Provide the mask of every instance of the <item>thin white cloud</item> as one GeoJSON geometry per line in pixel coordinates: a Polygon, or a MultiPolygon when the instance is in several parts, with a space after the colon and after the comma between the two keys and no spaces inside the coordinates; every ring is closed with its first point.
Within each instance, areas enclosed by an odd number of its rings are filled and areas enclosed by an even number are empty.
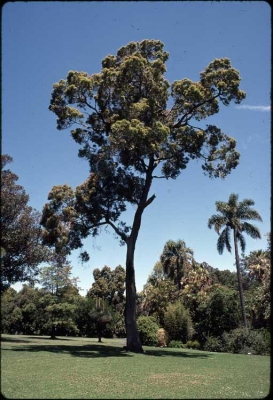
{"type": "Polygon", "coordinates": [[[238,109],[243,109],[255,111],[259,111],[266,112],[271,110],[271,106],[254,105],[239,105],[234,107],[238,109]]]}

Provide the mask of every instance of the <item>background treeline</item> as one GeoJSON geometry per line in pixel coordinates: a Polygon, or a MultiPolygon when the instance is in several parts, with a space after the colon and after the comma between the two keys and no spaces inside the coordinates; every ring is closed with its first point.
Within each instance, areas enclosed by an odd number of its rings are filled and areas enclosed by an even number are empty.
{"type": "MultiPolygon", "coordinates": [[[[143,289],[138,295],[137,315],[138,327],[143,344],[176,347],[186,347],[202,349],[211,351],[246,352],[257,354],[270,354],[270,237],[268,234],[268,249],[255,251],[241,258],[241,268],[248,328],[243,327],[236,272],[214,268],[205,263],[198,263],[194,260],[193,251],[187,247],[184,241],[168,241],[164,247],[160,260],[155,265],[143,289]],[[178,259],[175,249],[180,250],[178,259]]],[[[49,265],[41,269],[37,279],[40,287],[35,287],[35,283],[24,284],[22,289],[18,292],[11,288],[6,289],[1,297],[1,333],[17,334],[49,335],[53,338],[59,335],[96,337],[125,337],[125,322],[124,318],[125,300],[125,269],[120,265],[112,270],[107,266],[93,271],[94,281],[86,296],[81,296],[77,278],[72,277],[72,267],[66,260],[52,252],[49,265]]]]}

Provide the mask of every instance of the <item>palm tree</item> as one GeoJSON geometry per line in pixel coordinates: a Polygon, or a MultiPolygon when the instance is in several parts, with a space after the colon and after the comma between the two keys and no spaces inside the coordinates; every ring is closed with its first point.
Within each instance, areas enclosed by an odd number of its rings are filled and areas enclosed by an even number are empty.
{"type": "Polygon", "coordinates": [[[255,204],[253,200],[249,199],[245,199],[238,203],[238,194],[231,193],[227,203],[222,201],[216,201],[216,209],[219,213],[211,216],[208,221],[208,226],[210,229],[213,225],[219,236],[217,243],[217,249],[220,255],[222,254],[225,246],[230,253],[231,251],[230,235],[231,229],[233,232],[233,236],[237,274],[242,312],[243,319],[245,327],[247,326],[243,291],[238,250],[238,241],[242,251],[244,253],[246,244],[243,234],[244,232],[254,239],[261,238],[260,230],[255,226],[245,221],[248,220],[257,220],[262,221],[261,217],[257,211],[250,207],[255,204]],[[222,233],[219,232],[223,228],[222,233]]]}
{"type": "Polygon", "coordinates": [[[267,251],[261,250],[257,250],[256,251],[252,251],[249,255],[245,257],[244,261],[245,267],[249,272],[251,276],[256,277],[254,278],[260,282],[261,282],[265,279],[267,279],[270,273],[270,259],[269,255],[270,255],[267,251]]]}
{"type": "Polygon", "coordinates": [[[183,240],[179,240],[176,242],[170,239],[165,245],[162,253],[160,257],[160,262],[162,263],[164,272],[169,278],[174,280],[174,284],[177,284],[179,291],[181,288],[181,281],[183,274],[183,269],[190,264],[193,260],[193,250],[187,247],[185,242],[183,240]]]}

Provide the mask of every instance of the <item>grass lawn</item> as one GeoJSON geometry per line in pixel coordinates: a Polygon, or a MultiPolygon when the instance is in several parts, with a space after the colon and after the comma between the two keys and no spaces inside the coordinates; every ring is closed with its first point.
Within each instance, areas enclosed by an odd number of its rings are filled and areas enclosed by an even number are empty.
{"type": "Polygon", "coordinates": [[[97,339],[61,337],[55,340],[51,340],[46,337],[15,335],[1,335],[1,393],[7,398],[26,399],[104,399],[131,398],[135,399],[174,398],[178,399],[231,398],[263,398],[269,394],[270,380],[270,356],[240,355],[207,352],[185,349],[164,349],[153,347],[144,347],[146,354],[136,354],[124,351],[122,347],[125,343],[125,339],[103,339],[103,343],[97,343],[97,339]]]}

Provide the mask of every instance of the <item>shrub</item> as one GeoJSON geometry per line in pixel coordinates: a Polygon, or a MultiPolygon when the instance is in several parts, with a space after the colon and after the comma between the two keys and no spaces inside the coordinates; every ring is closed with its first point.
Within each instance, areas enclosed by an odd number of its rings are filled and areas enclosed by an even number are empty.
{"type": "Polygon", "coordinates": [[[184,346],[182,342],[181,341],[173,340],[169,343],[168,347],[173,348],[184,348],[184,346]]]}
{"type": "Polygon", "coordinates": [[[226,351],[232,353],[239,353],[244,354],[248,353],[265,355],[270,353],[271,349],[271,345],[270,334],[267,330],[263,329],[257,330],[252,330],[245,328],[238,328],[228,333],[224,333],[222,336],[223,346],[226,351]]]}
{"type": "Polygon", "coordinates": [[[171,340],[177,340],[182,342],[186,342],[187,340],[191,338],[194,332],[192,321],[188,310],[184,307],[182,303],[178,301],[178,302],[169,305],[164,315],[164,321],[165,327],[169,334],[171,340]]]}
{"type": "Polygon", "coordinates": [[[157,344],[157,333],[159,329],[159,327],[156,322],[154,318],[149,316],[140,316],[137,321],[137,324],[141,342],[144,345],[152,346],[156,346],[157,344]]]}
{"type": "Polygon", "coordinates": [[[196,340],[192,341],[193,340],[188,340],[185,347],[187,348],[194,349],[200,349],[201,347],[200,343],[196,340]]]}
{"type": "Polygon", "coordinates": [[[168,333],[164,328],[160,328],[157,333],[157,345],[160,347],[167,347],[169,343],[169,337],[168,333]]]}
{"type": "Polygon", "coordinates": [[[221,340],[219,338],[211,336],[209,336],[203,347],[205,351],[215,352],[219,352],[223,351],[222,344],[221,340]]]}

